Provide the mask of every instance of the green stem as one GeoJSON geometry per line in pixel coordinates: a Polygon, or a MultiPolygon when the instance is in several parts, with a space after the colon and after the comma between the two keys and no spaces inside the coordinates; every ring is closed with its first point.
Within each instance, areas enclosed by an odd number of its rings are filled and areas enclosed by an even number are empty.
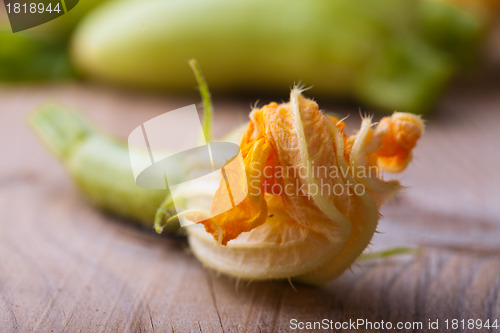
{"type": "Polygon", "coordinates": [[[41,109],[31,115],[29,119],[30,124],[35,131],[47,147],[60,158],[64,160],[68,159],[70,154],[74,151],[76,147],[90,136],[97,133],[92,127],[82,116],[75,112],[69,111],[57,105],[52,104],[41,107],[41,109]]]}
{"type": "MultiPolygon", "coordinates": [[[[204,107],[204,113],[202,126],[205,142],[210,142],[212,138],[212,118],[213,110],[210,93],[206,82],[198,62],[194,59],[190,59],[189,64],[195,76],[203,103],[204,107]]],[[[157,233],[162,233],[164,228],[168,225],[177,220],[177,215],[172,216],[172,207],[174,207],[172,197],[168,196],[162,203],[156,212],[154,220],[154,228],[157,233]],[[165,218],[171,216],[166,221],[165,218]]]]}
{"type": "Polygon", "coordinates": [[[202,127],[206,142],[210,142],[212,138],[212,130],[211,126],[213,109],[209,89],[199,65],[196,59],[189,60],[189,64],[194,74],[199,87],[200,93],[203,103],[204,107],[204,111],[203,122],[202,127]]]}
{"type": "Polygon", "coordinates": [[[172,221],[167,219],[165,222],[163,221],[170,216],[167,214],[172,210],[173,204],[173,199],[171,195],[168,195],[158,208],[155,215],[154,224],[154,228],[157,233],[161,234],[166,226],[172,221]]]}

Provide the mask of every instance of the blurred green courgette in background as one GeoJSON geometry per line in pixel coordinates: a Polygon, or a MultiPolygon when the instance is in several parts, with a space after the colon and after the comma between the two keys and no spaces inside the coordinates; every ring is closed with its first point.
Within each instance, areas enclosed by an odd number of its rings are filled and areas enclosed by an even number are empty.
{"type": "Polygon", "coordinates": [[[73,42],[72,55],[79,70],[90,78],[130,87],[173,91],[189,91],[193,88],[189,71],[183,64],[192,56],[198,59],[211,83],[212,91],[227,92],[283,90],[300,81],[307,86],[311,85],[315,95],[353,98],[388,111],[396,110],[419,113],[428,111],[450,77],[473,58],[487,21],[480,10],[466,9],[450,3],[437,0],[312,0],[305,1],[274,0],[147,0],[143,1],[118,1],[101,7],[89,15],[77,29],[73,42]]]}

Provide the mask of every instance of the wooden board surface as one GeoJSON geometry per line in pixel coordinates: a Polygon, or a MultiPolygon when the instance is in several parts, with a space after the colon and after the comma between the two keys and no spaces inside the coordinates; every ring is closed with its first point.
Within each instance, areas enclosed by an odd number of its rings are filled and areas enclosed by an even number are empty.
{"type": "MultiPolygon", "coordinates": [[[[58,161],[46,151],[26,125],[26,116],[42,103],[51,100],[84,111],[97,125],[123,138],[137,125],[154,116],[198,100],[153,97],[76,84],[61,84],[49,86],[1,87],[0,96],[0,332],[290,332],[290,320],[306,321],[364,319],[378,321],[427,323],[439,319],[442,331],[445,319],[500,319],[500,129],[500,86],[496,84],[469,87],[448,94],[437,107],[437,113],[428,123],[428,129],[416,151],[414,163],[400,178],[409,187],[385,207],[371,251],[403,245],[420,249],[417,254],[361,262],[322,289],[284,282],[239,282],[205,269],[189,252],[185,240],[179,237],[158,236],[151,231],[124,224],[119,219],[99,213],[82,199],[58,161]]],[[[250,101],[216,101],[217,116],[216,125],[218,133],[246,122],[250,101]]],[[[344,114],[353,110],[349,122],[358,123],[357,109],[327,109],[344,114]]]]}

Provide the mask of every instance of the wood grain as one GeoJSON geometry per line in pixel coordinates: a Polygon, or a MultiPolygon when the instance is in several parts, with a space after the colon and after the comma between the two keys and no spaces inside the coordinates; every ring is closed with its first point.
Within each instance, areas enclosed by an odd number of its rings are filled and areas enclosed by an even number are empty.
{"type": "MultiPolygon", "coordinates": [[[[480,86],[448,93],[437,108],[437,114],[428,121],[428,130],[415,153],[415,162],[401,177],[407,189],[385,207],[372,250],[377,250],[403,245],[419,249],[415,254],[357,263],[352,269],[322,288],[290,284],[286,281],[266,282],[237,281],[204,269],[190,253],[183,237],[159,236],[97,211],[82,200],[61,165],[41,145],[26,126],[26,116],[44,101],[53,100],[83,111],[105,129],[123,137],[138,124],[156,115],[194,102],[193,100],[132,94],[78,84],[61,84],[49,86],[1,87],[0,95],[0,332],[290,332],[290,320],[319,321],[325,318],[336,321],[363,318],[372,321],[420,321],[452,319],[500,319],[500,157],[498,146],[500,139],[500,101],[499,86],[480,86]]],[[[250,101],[222,101],[216,101],[218,133],[245,122],[250,101]]],[[[357,107],[352,107],[351,122],[357,122],[357,107]]],[[[346,108],[331,107],[330,111],[346,114],[346,108]]]]}

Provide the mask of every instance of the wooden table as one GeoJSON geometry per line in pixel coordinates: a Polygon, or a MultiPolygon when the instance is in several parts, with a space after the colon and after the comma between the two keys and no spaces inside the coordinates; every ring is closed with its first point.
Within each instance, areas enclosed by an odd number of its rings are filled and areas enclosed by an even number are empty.
{"type": "MultiPolygon", "coordinates": [[[[415,162],[399,177],[408,188],[383,208],[379,231],[370,250],[377,250],[399,246],[410,246],[420,250],[416,254],[359,262],[351,270],[321,289],[285,282],[239,282],[206,269],[189,253],[185,239],[171,236],[159,236],[150,230],[143,230],[101,213],[88,205],[77,192],[61,165],[40,143],[26,125],[26,116],[42,103],[51,100],[81,110],[103,128],[124,138],[134,127],[158,114],[198,101],[198,97],[188,98],[156,97],[73,83],[55,85],[0,87],[0,332],[291,332],[290,320],[307,321],[345,321],[363,318],[373,322],[422,322],[426,328],[428,321],[439,319],[442,332],[445,319],[500,319],[500,87],[499,83],[462,88],[450,93],[439,103],[435,116],[428,121],[428,129],[415,152],[415,162]]],[[[217,119],[216,126],[219,133],[246,121],[251,100],[226,101],[216,100],[217,119]]],[[[334,107],[327,109],[343,114],[352,111],[349,122],[359,122],[357,106],[343,108],[334,107]]]]}

